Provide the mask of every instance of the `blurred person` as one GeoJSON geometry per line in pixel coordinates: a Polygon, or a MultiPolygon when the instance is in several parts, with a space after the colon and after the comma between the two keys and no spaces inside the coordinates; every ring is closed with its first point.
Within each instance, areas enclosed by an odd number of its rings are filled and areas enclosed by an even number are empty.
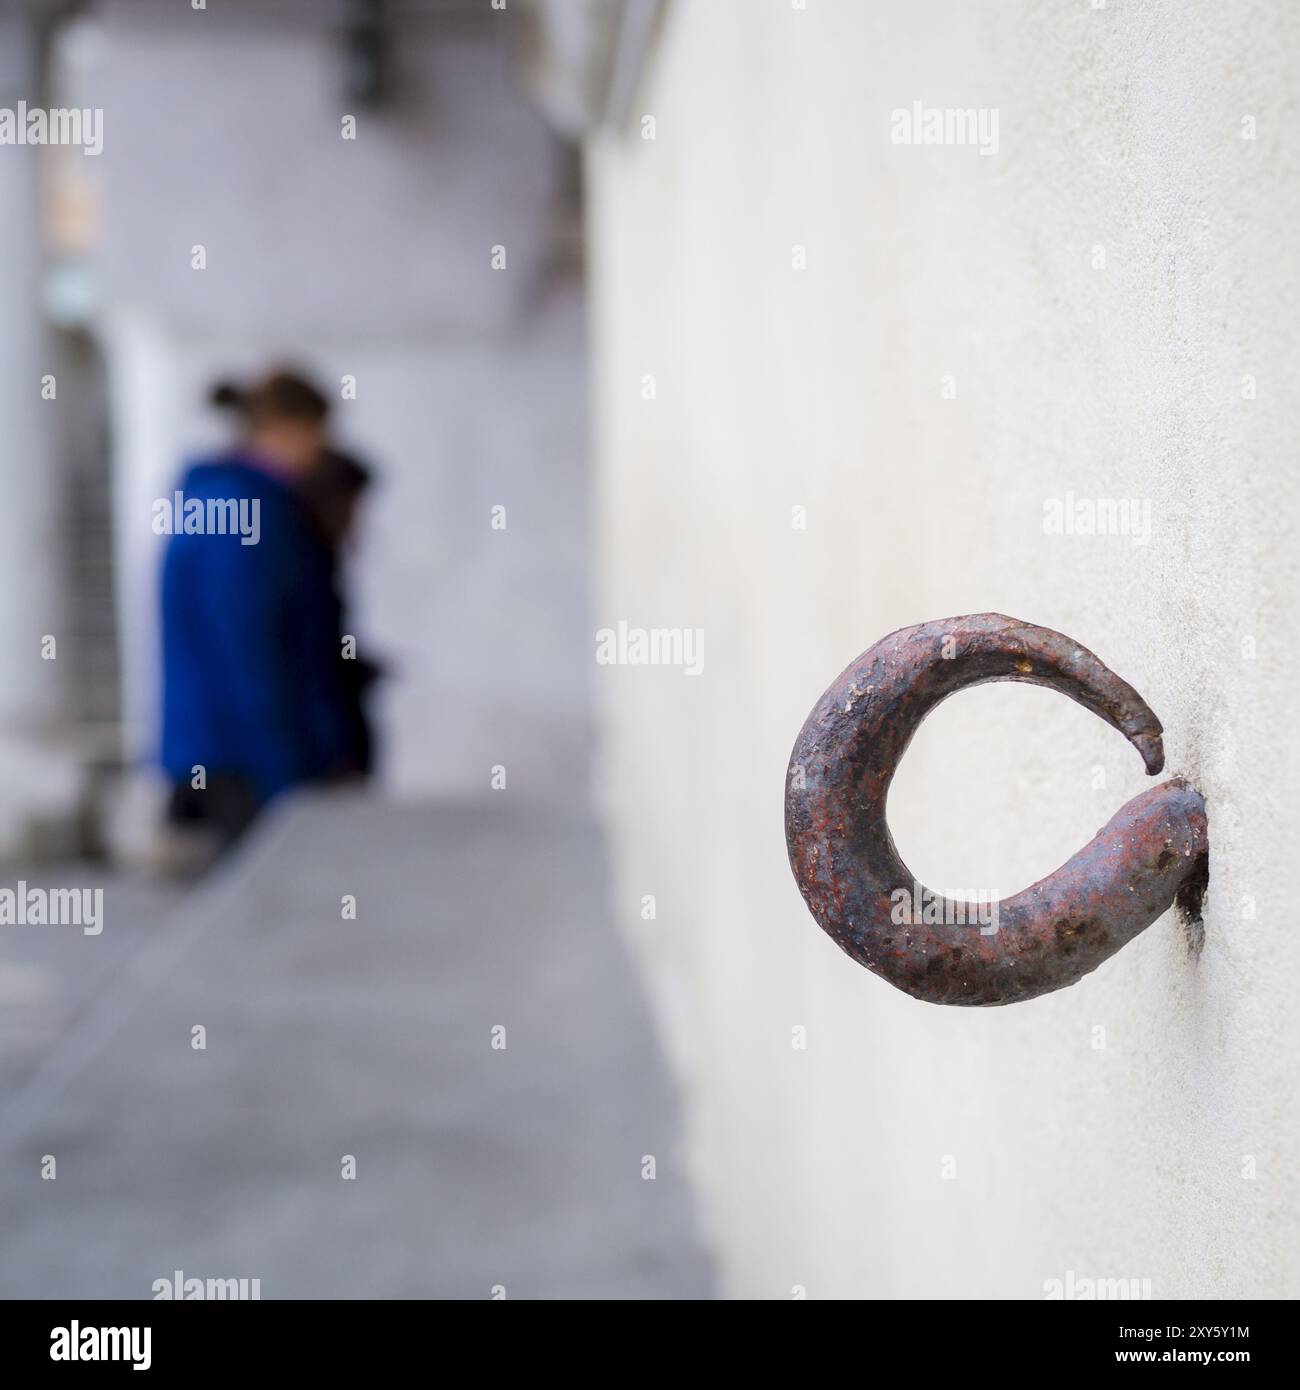
{"type": "Polygon", "coordinates": [[[341,623],[332,552],[299,489],[325,450],[328,402],[320,391],[300,375],[281,369],[244,388],[223,384],[212,392],[212,403],[237,413],[242,437],[228,453],[190,465],[176,494],[177,522],[164,560],[162,581],[163,715],[161,761],[174,786],[168,816],[174,824],[208,829],[222,850],[234,842],[272,798],[297,785],[347,776],[357,771],[355,730],[338,660],[341,623]]]}
{"type": "Polygon", "coordinates": [[[332,557],[335,591],[340,613],[340,675],[353,738],[353,761],[360,776],[370,775],[374,760],[374,737],[366,706],[367,692],[384,673],[383,666],[356,650],[345,656],[346,598],[342,589],[342,555],[354,535],[361,500],[373,481],[373,471],[355,455],[327,447],[303,480],[299,490],[332,557]]]}
{"type": "Polygon", "coordinates": [[[353,538],[360,501],[373,482],[373,471],[355,455],[332,447],[324,447],[301,481],[299,491],[322,538],[337,558],[353,538]]]}

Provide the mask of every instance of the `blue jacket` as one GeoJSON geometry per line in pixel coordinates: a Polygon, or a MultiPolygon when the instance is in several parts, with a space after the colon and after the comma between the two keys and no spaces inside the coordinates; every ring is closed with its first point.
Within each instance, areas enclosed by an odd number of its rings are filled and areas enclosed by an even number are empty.
{"type": "Polygon", "coordinates": [[[331,555],[291,488],[236,454],[191,466],[179,486],[186,502],[210,499],[243,504],[246,521],[256,501],[260,534],[255,544],[243,544],[240,534],[173,534],[167,546],[162,579],[163,665],[163,724],[161,762],[173,779],[189,784],[195,764],[204,765],[209,779],[220,773],[246,776],[263,801],[298,783],[346,769],[352,753],[351,721],[340,679],[340,606],[334,589],[331,555]]]}

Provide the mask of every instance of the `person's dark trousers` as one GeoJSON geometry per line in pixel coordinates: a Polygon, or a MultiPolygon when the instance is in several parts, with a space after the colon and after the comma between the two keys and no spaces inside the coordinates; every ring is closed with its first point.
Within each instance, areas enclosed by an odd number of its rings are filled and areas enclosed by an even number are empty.
{"type": "Polygon", "coordinates": [[[215,774],[209,778],[207,786],[200,789],[193,788],[187,782],[174,785],[168,810],[168,818],[173,824],[190,828],[200,828],[212,832],[222,853],[231,847],[254,821],[261,808],[261,804],[249,780],[237,774],[215,774]]]}

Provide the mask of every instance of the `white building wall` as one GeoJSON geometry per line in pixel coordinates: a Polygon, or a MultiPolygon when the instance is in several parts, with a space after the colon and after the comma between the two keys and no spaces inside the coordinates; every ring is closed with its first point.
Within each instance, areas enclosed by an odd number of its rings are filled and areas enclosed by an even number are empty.
{"type": "MultiPolygon", "coordinates": [[[[1297,940],[1287,899],[1296,852],[1297,520],[1294,421],[1300,160],[1300,12],[1282,1],[1091,4],[685,0],[674,3],[632,130],[596,142],[590,160],[601,582],[595,623],[703,628],[705,672],[618,666],[597,669],[624,915],[653,978],[690,1099],[691,1153],[733,1294],[760,1296],[1042,1296],[1052,1279],[1135,1278],[1158,1296],[1300,1294],[1297,940]],[[1138,687],[1165,724],[1168,772],[1191,777],[1209,799],[1212,862],[1204,951],[1194,957],[1172,913],[1077,987],[1030,1003],[985,1011],[944,1010],[908,999],[840,954],[806,913],[785,861],[782,786],[793,737],[821,691],[849,660],[895,627],[981,609],[1002,611],[1070,633],[1138,687]],[[891,144],[891,112],[911,105],[998,108],[998,152],[891,144]],[[1150,538],[1045,534],[1044,505],[1067,495],[1150,502],[1150,538]]],[[[915,740],[890,801],[903,858],[924,882],[1017,890],[1058,867],[1146,780],[1130,747],[1081,708],[1038,688],[993,685],[944,705],[915,740]]]]}

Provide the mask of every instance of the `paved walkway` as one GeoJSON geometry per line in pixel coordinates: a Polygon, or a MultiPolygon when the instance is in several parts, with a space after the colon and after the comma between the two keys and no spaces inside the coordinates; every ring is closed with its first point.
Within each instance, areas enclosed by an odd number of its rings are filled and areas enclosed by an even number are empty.
{"type": "Polygon", "coordinates": [[[110,883],[102,935],[88,939],[70,928],[0,926],[0,1297],[146,1297],[177,1269],[190,1278],[260,1278],[262,1297],[470,1297],[644,1297],[708,1297],[711,1283],[678,1167],[675,1105],[634,971],[609,922],[602,844],[590,820],[502,806],[402,807],[349,798],[303,802],[271,820],[233,863],[170,909],[166,891],[110,883]],[[56,1156],[56,1180],[41,1180],[43,1154],[56,1156]],[[356,897],[356,921],[341,916],[342,895],[356,897]],[[657,1178],[643,1180],[643,1155],[656,1157],[657,1178]],[[206,1028],[206,1050],[191,1047],[193,1026],[206,1028]],[[355,1180],[341,1177],[346,1154],[355,1157],[355,1180]]]}

